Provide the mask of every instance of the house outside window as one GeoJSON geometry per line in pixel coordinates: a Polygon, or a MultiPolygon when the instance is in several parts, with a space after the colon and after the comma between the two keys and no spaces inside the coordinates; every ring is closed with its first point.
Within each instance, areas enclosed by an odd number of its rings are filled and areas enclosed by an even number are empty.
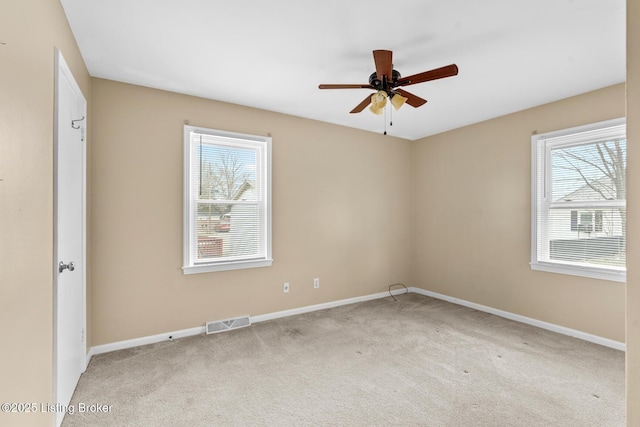
{"type": "Polygon", "coordinates": [[[571,210],[571,231],[574,231],[586,233],[595,233],[603,231],[603,214],[602,210],[595,210],[583,211],[571,210]]]}
{"type": "Polygon", "coordinates": [[[531,265],[532,269],[618,281],[626,280],[626,126],[624,118],[532,136],[532,238],[531,265]]]}
{"type": "Polygon", "coordinates": [[[185,274],[268,266],[272,264],[271,249],[271,138],[267,137],[241,134],[191,126],[184,126],[184,215],[183,270],[185,274]]]}

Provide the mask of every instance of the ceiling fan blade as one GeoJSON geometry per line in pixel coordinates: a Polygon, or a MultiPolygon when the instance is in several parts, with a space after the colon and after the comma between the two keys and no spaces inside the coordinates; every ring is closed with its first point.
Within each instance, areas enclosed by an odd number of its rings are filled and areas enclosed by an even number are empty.
{"type": "Polygon", "coordinates": [[[375,89],[374,87],[369,84],[320,84],[318,89],[357,89],[362,88],[375,89]]]}
{"type": "Polygon", "coordinates": [[[351,109],[350,113],[358,113],[364,110],[371,102],[371,95],[369,95],[359,104],[352,110],[351,109]]]}
{"type": "Polygon", "coordinates": [[[415,108],[419,107],[423,105],[428,101],[408,92],[402,89],[395,89],[394,91],[408,99],[407,100],[406,103],[410,105],[415,108]]]}
{"type": "Polygon", "coordinates": [[[454,76],[458,74],[458,67],[454,64],[453,64],[439,68],[409,76],[399,79],[396,86],[405,86],[424,82],[448,77],[454,76]]]}
{"type": "Polygon", "coordinates": [[[383,80],[383,76],[385,76],[388,82],[392,82],[392,51],[384,50],[374,50],[373,52],[374,60],[376,68],[376,72],[377,78],[381,81],[383,80]]]}

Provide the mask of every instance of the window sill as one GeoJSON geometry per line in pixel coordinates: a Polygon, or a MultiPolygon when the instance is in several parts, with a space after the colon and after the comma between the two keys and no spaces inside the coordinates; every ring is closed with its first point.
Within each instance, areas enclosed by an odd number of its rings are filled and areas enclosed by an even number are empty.
{"type": "Polygon", "coordinates": [[[238,261],[210,264],[202,264],[191,266],[183,266],[183,274],[192,274],[212,272],[252,268],[263,267],[268,267],[272,265],[273,259],[262,259],[258,260],[252,260],[238,261]]]}
{"type": "Polygon", "coordinates": [[[556,263],[544,262],[538,262],[531,262],[530,265],[532,270],[572,275],[616,282],[626,282],[626,270],[613,270],[573,265],[556,263]]]}

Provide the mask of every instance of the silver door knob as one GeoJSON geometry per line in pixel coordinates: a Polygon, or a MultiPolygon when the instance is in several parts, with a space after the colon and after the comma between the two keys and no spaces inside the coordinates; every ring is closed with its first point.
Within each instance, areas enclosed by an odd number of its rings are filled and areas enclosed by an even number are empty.
{"type": "Polygon", "coordinates": [[[74,271],[75,269],[75,264],[73,261],[66,264],[62,261],[60,261],[59,264],[59,272],[61,273],[66,269],[68,269],[70,271],[74,271]]]}

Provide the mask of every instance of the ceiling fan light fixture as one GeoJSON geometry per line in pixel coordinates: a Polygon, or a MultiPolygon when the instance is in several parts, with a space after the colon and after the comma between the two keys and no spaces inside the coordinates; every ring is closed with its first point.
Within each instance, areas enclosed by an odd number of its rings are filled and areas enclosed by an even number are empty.
{"type": "Polygon", "coordinates": [[[383,112],[383,108],[377,108],[372,105],[369,109],[370,109],[371,112],[377,115],[381,115],[383,112]]]}
{"type": "Polygon", "coordinates": [[[397,93],[392,95],[391,99],[391,103],[394,107],[398,111],[403,104],[409,99],[397,93]]]}
{"type": "Polygon", "coordinates": [[[378,115],[382,114],[383,110],[386,105],[388,96],[386,92],[382,91],[378,91],[371,96],[371,104],[370,111],[378,115]]]}

